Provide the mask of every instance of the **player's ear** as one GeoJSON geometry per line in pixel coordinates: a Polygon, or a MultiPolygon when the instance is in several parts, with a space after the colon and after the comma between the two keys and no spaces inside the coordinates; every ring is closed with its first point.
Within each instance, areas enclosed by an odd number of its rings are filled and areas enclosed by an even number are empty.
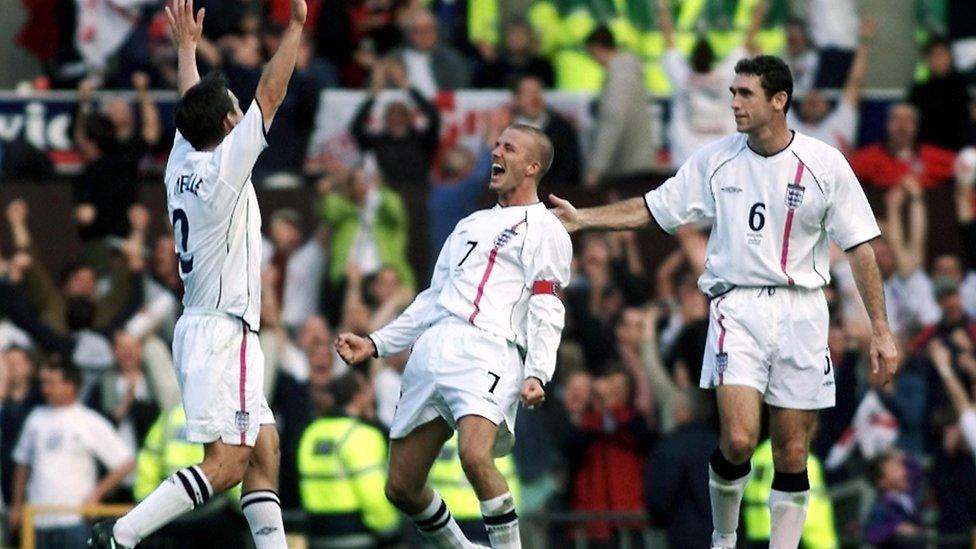
{"type": "Polygon", "coordinates": [[[785,110],[785,108],[788,98],[788,94],[784,91],[779,91],[772,96],[771,101],[775,109],[781,111],[785,110]]]}

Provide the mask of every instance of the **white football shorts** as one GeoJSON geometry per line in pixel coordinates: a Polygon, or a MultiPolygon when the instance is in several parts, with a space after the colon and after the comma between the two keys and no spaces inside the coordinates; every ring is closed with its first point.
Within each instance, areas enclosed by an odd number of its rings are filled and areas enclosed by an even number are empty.
{"type": "Polygon", "coordinates": [[[812,290],[785,287],[767,288],[735,288],[710,302],[710,320],[700,386],[707,389],[725,385],[751,386],[761,393],[766,404],[785,409],[810,410],[829,408],[835,405],[834,374],[827,343],[829,324],[827,304],[822,289],[812,290]]]}
{"type": "Polygon", "coordinates": [[[254,446],[261,425],[274,423],[274,418],[263,392],[264,360],[257,333],[251,331],[241,319],[217,312],[186,310],[179,319],[174,330],[173,357],[187,419],[187,440],[191,442],[207,443],[219,440],[227,444],[254,446]]]}
{"type": "Polygon", "coordinates": [[[448,317],[428,328],[415,342],[403,375],[400,395],[390,431],[390,439],[404,438],[415,429],[441,416],[456,430],[458,419],[468,415],[481,416],[500,426],[494,448],[494,455],[501,456],[509,453],[514,443],[514,429],[522,382],[522,359],[517,346],[504,338],[490,333],[454,317],[448,317]]]}

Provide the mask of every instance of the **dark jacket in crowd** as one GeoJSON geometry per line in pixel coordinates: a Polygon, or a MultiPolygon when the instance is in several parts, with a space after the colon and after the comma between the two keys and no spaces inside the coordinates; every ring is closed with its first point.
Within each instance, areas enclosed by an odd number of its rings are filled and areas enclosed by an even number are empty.
{"type": "Polygon", "coordinates": [[[427,126],[422,129],[411,128],[410,132],[403,138],[395,138],[385,129],[377,133],[370,132],[368,128],[369,117],[375,102],[375,97],[368,98],[359,108],[354,117],[351,128],[351,132],[363,151],[374,151],[385,182],[392,188],[400,192],[427,187],[432,161],[439,141],[440,123],[440,116],[435,106],[414,89],[409,89],[409,95],[427,119],[427,126]]]}
{"type": "Polygon", "coordinates": [[[919,110],[919,142],[932,144],[946,149],[957,150],[963,145],[969,116],[968,106],[970,99],[965,80],[957,73],[953,72],[942,78],[933,77],[923,83],[914,84],[909,91],[909,101],[919,110]]]}
{"type": "Polygon", "coordinates": [[[552,142],[554,154],[553,163],[549,170],[543,179],[541,184],[579,184],[581,177],[580,147],[577,132],[567,120],[557,113],[551,110],[548,113],[548,121],[543,130],[552,142]]]}
{"type": "Polygon", "coordinates": [[[706,547],[710,544],[711,530],[700,526],[711,524],[711,518],[708,481],[708,459],[718,442],[718,435],[710,426],[702,422],[693,422],[679,427],[660,441],[650,456],[645,473],[645,494],[648,513],[654,524],[666,530],[670,547],[706,547]]]}

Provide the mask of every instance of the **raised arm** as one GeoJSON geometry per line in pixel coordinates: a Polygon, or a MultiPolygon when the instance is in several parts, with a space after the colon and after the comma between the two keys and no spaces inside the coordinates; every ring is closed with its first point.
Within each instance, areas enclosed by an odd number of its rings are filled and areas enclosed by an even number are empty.
{"type": "Polygon", "coordinates": [[[972,407],[972,402],[965,388],[956,375],[953,369],[951,352],[941,340],[935,338],[929,345],[927,351],[928,356],[943,382],[947,393],[957,414],[961,414],[972,407]]]}
{"type": "Polygon", "coordinates": [[[159,142],[162,132],[158,107],[152,97],[149,88],[150,83],[149,78],[145,73],[137,72],[132,75],[132,83],[137,92],[141,121],[141,137],[150,148],[155,146],[159,142]]]}
{"type": "Polygon", "coordinates": [[[744,41],[744,46],[750,56],[758,56],[762,51],[756,41],[756,37],[761,29],[765,16],[768,10],[768,4],[766,0],[761,0],[755,5],[746,34],[744,41]]]}
{"type": "Polygon", "coordinates": [[[665,46],[668,50],[675,47],[674,28],[674,24],[668,0],[658,0],[658,21],[661,32],[664,38],[665,46]]]}
{"type": "Polygon", "coordinates": [[[295,67],[298,52],[302,39],[302,33],[307,14],[307,6],[305,0],[291,0],[291,21],[282,36],[280,44],[277,50],[265,67],[255,93],[255,97],[262,110],[265,126],[270,127],[275,114],[283,101],[287,90],[288,84],[295,67]]]}
{"type": "Polygon", "coordinates": [[[872,329],[872,335],[870,351],[871,373],[884,383],[890,381],[898,367],[898,353],[888,324],[885,303],[883,283],[872,246],[869,242],[865,242],[846,251],[858,290],[870,318],[872,329]]]}
{"type": "Polygon", "coordinates": [[[862,21],[859,32],[859,44],[847,76],[847,80],[843,92],[843,101],[852,106],[857,106],[859,103],[865,75],[867,71],[870,48],[870,44],[877,26],[874,18],[868,17],[862,21]]]}
{"type": "Polygon", "coordinates": [[[178,63],[177,84],[178,92],[181,97],[200,80],[196,59],[197,45],[201,38],[205,13],[205,9],[201,8],[194,17],[192,0],[174,0],[172,10],[168,5],[165,9],[178,51],[178,63]]]}

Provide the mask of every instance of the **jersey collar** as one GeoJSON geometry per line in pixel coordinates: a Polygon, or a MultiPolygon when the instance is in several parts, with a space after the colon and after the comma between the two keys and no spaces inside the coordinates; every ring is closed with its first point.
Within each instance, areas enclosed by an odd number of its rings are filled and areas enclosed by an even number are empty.
{"type": "Polygon", "coordinates": [[[748,142],[748,137],[746,137],[745,142],[746,146],[751,153],[765,160],[771,160],[789,151],[795,141],[797,134],[795,130],[790,130],[791,134],[791,138],[787,145],[780,150],[768,155],[761,153],[751,148],[748,142]]]}

